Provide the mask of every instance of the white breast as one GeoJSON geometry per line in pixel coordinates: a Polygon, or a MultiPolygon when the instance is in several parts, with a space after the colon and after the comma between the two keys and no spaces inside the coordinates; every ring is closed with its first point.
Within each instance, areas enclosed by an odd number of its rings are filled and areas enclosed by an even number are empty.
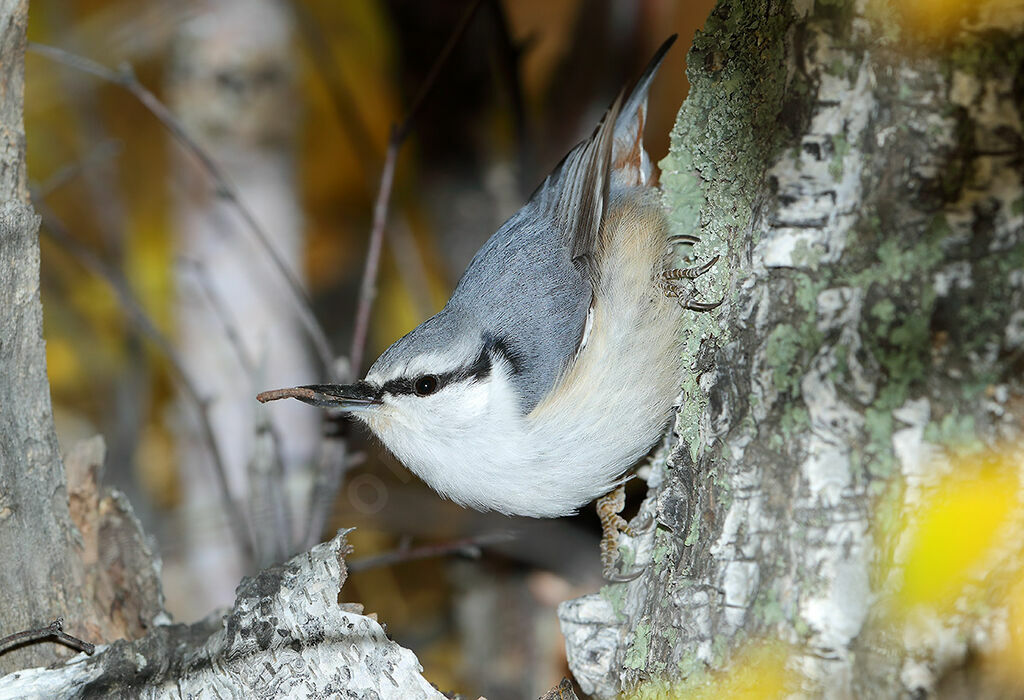
{"type": "Polygon", "coordinates": [[[509,376],[510,368],[499,362],[486,380],[465,383],[429,397],[403,396],[380,412],[361,416],[402,462],[438,492],[467,507],[537,517],[554,517],[567,514],[610,490],[621,475],[649,450],[661,435],[669,419],[680,376],[679,325],[682,313],[675,301],[665,297],[656,284],[656,276],[663,269],[666,237],[664,217],[654,197],[617,206],[608,216],[604,225],[615,227],[603,260],[585,344],[556,386],[526,417],[521,414],[509,376]]]}

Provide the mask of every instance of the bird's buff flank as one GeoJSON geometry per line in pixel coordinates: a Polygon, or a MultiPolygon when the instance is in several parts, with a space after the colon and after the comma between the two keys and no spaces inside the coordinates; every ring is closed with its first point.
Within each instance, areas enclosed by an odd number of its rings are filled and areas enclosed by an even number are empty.
{"type": "Polygon", "coordinates": [[[649,158],[642,144],[648,88],[674,36],[661,47],[627,99],[617,98],[591,137],[574,148],[536,190],[527,203],[492,236],[472,260],[444,309],[396,342],[372,365],[364,380],[348,385],[314,385],[260,394],[261,401],[287,397],[347,411],[367,425],[398,459],[439,493],[466,507],[534,517],[560,517],[611,491],[599,506],[606,529],[604,561],[607,575],[614,562],[613,539],[625,523],[614,514],[621,505],[621,476],[656,444],[670,420],[681,374],[680,327],[685,309],[707,311],[718,305],[695,300],[685,282],[707,270],[714,260],[692,270],[667,270],[672,245],[649,158]]]}

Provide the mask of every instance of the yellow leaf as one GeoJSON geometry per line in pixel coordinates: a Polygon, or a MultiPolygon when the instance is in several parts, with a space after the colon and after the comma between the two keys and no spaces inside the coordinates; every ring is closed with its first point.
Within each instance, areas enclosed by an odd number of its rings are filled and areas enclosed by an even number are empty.
{"type": "Polygon", "coordinates": [[[679,682],[654,681],[643,684],[630,694],[624,696],[630,700],[716,700],[723,697],[732,700],[778,700],[790,696],[796,689],[793,674],[786,669],[787,653],[783,646],[777,643],[765,642],[752,645],[739,652],[725,670],[711,674],[696,675],[679,682]]]}
{"type": "Polygon", "coordinates": [[[908,518],[906,526],[911,539],[904,567],[904,579],[898,598],[904,606],[928,605],[941,607],[951,605],[962,592],[970,578],[979,574],[978,568],[991,554],[993,548],[1008,531],[1017,501],[1017,482],[1010,470],[1007,457],[990,454],[981,469],[971,464],[958,464],[956,474],[945,479],[908,518]]]}

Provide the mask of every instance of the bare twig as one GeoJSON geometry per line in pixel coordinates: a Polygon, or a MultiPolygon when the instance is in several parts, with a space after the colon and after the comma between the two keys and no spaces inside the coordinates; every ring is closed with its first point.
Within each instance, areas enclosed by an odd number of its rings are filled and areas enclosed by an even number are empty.
{"type": "MultiPolygon", "coordinates": [[[[263,430],[269,436],[272,450],[270,473],[280,482],[263,494],[250,493],[252,502],[259,495],[265,496],[270,502],[274,520],[272,533],[254,534],[254,540],[277,540],[280,551],[274,560],[291,555],[292,538],[286,534],[290,532],[291,515],[285,491],[284,459],[281,436],[262,411],[257,417],[257,450],[263,430]]],[[[258,373],[256,365],[247,352],[240,334],[229,313],[226,305],[212,283],[208,269],[201,260],[185,258],[181,262],[191,267],[209,305],[217,319],[243,370],[254,381],[258,373]]],[[[250,477],[258,457],[254,454],[250,463],[250,477]]],[[[254,516],[250,524],[254,531],[260,524],[254,516]]]]}
{"type": "Polygon", "coordinates": [[[71,236],[62,222],[40,197],[33,195],[33,203],[43,219],[44,229],[50,237],[84,266],[109,284],[120,304],[139,330],[155,344],[166,357],[181,385],[185,395],[194,406],[200,418],[199,423],[203,441],[207,444],[214,466],[214,472],[232,531],[243,555],[248,561],[252,561],[253,543],[244,518],[231,494],[225,466],[212,429],[209,417],[209,401],[202,396],[198,388],[191,379],[176,349],[151,320],[122,277],[94,253],[71,236]]]}
{"type": "Polygon", "coordinates": [[[44,199],[50,197],[54,192],[68,184],[94,165],[119,155],[123,149],[123,142],[117,139],[108,139],[99,143],[86,154],[83,158],[60,167],[48,178],[37,187],[36,192],[37,196],[44,199]]]}
{"type": "Polygon", "coordinates": [[[358,299],[352,342],[349,355],[351,372],[355,376],[359,376],[368,333],[369,320],[376,291],[376,281],[380,258],[388,207],[393,184],[394,172],[399,148],[401,143],[397,138],[397,129],[393,128],[381,176],[380,187],[374,208],[373,221],[358,299]]]}
{"type": "Polygon", "coordinates": [[[494,532],[451,541],[411,548],[406,541],[395,550],[378,555],[363,557],[347,563],[347,567],[350,572],[355,572],[429,558],[433,558],[456,554],[473,558],[480,558],[482,548],[510,541],[515,538],[513,534],[506,532],[494,532]]]}
{"type": "Polygon", "coordinates": [[[466,11],[432,66],[424,82],[402,122],[392,128],[374,209],[373,222],[364,270],[358,299],[353,337],[349,355],[351,371],[356,375],[360,373],[369,325],[369,319],[376,292],[376,282],[381,250],[398,154],[424,101],[432,89],[441,70],[484,0],[472,0],[466,11]]]}
{"type": "Polygon", "coordinates": [[[257,400],[261,403],[278,400],[286,398],[295,398],[300,400],[311,401],[315,399],[317,393],[313,390],[305,387],[293,387],[264,391],[257,395],[257,400]]]}
{"type": "Polygon", "coordinates": [[[140,83],[129,65],[124,65],[117,71],[86,58],[56,47],[29,42],[27,50],[69,67],[94,76],[102,80],[126,89],[168,130],[177,141],[193,154],[216,185],[218,194],[231,202],[292,291],[299,312],[299,316],[327,373],[332,373],[334,358],[326,334],[313,313],[311,305],[301,284],[270,243],[269,238],[250,210],[242,201],[238,193],[216,161],[188,134],[180,121],[150,90],[140,83]]]}
{"type": "Polygon", "coordinates": [[[19,632],[0,638],[0,654],[5,653],[11,649],[26,644],[49,639],[54,639],[88,655],[92,655],[95,650],[95,645],[63,632],[64,617],[58,617],[46,627],[19,632]]]}

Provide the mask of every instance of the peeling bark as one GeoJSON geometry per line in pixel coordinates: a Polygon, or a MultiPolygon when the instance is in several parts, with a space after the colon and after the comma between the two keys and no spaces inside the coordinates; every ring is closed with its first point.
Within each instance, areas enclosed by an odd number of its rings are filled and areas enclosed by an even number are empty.
{"type": "Polygon", "coordinates": [[[831,697],[917,696],[935,691],[944,674],[999,637],[989,633],[999,612],[935,622],[934,634],[894,641],[873,624],[873,602],[890,594],[894,581],[877,576],[878,564],[901,545],[894,518],[913,509],[963,445],[1019,444],[1024,412],[1024,189],[1021,175],[1024,14],[981,2],[963,32],[929,43],[901,28],[896,10],[886,2],[721,1],[698,37],[687,62],[692,89],[679,115],[661,177],[675,232],[700,234],[699,257],[723,253],[723,261],[703,279],[707,298],[727,297],[719,313],[691,317],[684,332],[689,363],[674,435],[653,465],[641,514],[655,517],[659,526],[636,538],[621,537],[627,556],[647,566],[642,578],[562,605],[560,615],[572,669],[584,691],[602,699],[654,679],[684,679],[722,668],[749,639],[783,640],[803,689],[831,697]]]}
{"type": "Polygon", "coordinates": [[[0,699],[30,697],[67,698],[106,697],[130,692],[132,697],[147,698],[231,697],[290,698],[376,697],[409,700],[445,698],[421,676],[421,668],[413,653],[390,641],[377,619],[361,614],[361,606],[337,602],[347,574],[344,557],[350,550],[343,533],[282,565],[273,566],[241,581],[233,609],[225,616],[215,615],[192,625],[164,625],[138,641],[123,640],[98,648],[91,658],[81,654],[59,668],[33,668],[0,678],[0,699]]]}

